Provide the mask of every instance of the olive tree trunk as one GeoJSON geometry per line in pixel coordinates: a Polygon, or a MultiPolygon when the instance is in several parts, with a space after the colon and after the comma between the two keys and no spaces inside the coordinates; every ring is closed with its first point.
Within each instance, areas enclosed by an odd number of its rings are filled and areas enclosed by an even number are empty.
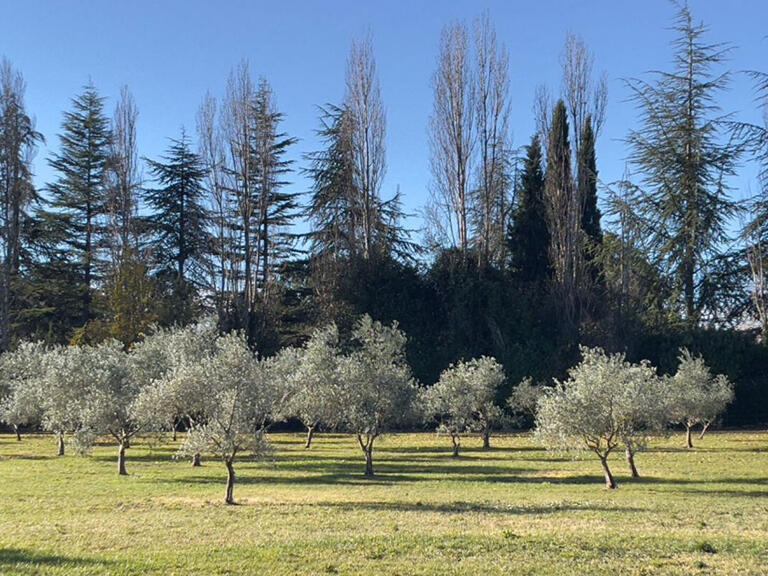
{"type": "Polygon", "coordinates": [[[491,448],[490,441],[491,432],[490,428],[486,428],[483,432],[482,434],[483,442],[483,448],[484,450],[488,450],[491,448]]]}
{"type": "Polygon", "coordinates": [[[459,436],[455,434],[451,434],[452,447],[453,447],[452,457],[459,457],[460,444],[460,440],[459,436]]]}
{"type": "Polygon", "coordinates": [[[634,478],[639,478],[639,474],[635,465],[634,456],[634,449],[631,443],[627,443],[625,452],[628,465],[630,469],[631,475],[634,478]]]}
{"type": "Polygon", "coordinates": [[[65,454],[65,450],[64,435],[61,431],[57,433],[58,445],[58,456],[64,456],[65,454]]]}
{"type": "Polygon", "coordinates": [[[307,426],[307,433],[306,440],[304,448],[308,450],[312,447],[311,446],[314,434],[315,428],[314,426],[307,426]]]}
{"type": "Polygon", "coordinates": [[[607,460],[607,456],[602,456],[601,454],[600,458],[601,464],[604,472],[606,489],[615,489],[616,485],[615,481],[611,473],[607,460]]]}
{"type": "Polygon", "coordinates": [[[118,470],[118,475],[127,475],[125,460],[126,440],[122,440],[119,445],[117,466],[118,470]]]}
{"type": "Polygon", "coordinates": [[[22,440],[19,427],[17,427],[19,426],[14,424],[13,428],[16,436],[16,440],[20,442],[22,440]]]}
{"type": "Polygon", "coordinates": [[[704,425],[702,430],[698,438],[701,440],[704,436],[711,424],[711,421],[707,421],[704,425]]]}
{"type": "Polygon", "coordinates": [[[692,438],[692,425],[690,424],[686,424],[686,446],[690,449],[694,447],[693,445],[692,438]]]}
{"type": "Polygon", "coordinates": [[[197,452],[193,455],[192,460],[192,465],[193,467],[197,467],[201,466],[201,456],[199,452],[197,452]]]}
{"type": "Polygon", "coordinates": [[[374,477],[374,471],[372,453],[375,436],[368,434],[364,440],[362,435],[358,434],[357,436],[358,442],[362,450],[365,457],[365,476],[374,477]]]}
{"type": "Polygon", "coordinates": [[[235,474],[233,463],[231,460],[225,460],[225,464],[227,469],[227,481],[225,501],[226,505],[232,505],[235,503],[233,493],[234,490],[235,474]]]}

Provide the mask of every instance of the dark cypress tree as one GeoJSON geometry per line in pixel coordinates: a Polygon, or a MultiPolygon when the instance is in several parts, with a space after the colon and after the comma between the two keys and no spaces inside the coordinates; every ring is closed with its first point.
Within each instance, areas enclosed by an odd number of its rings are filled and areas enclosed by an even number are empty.
{"type": "Polygon", "coordinates": [[[578,154],[578,194],[581,204],[581,227],[583,235],[583,251],[585,271],[582,280],[585,303],[594,314],[600,308],[603,277],[599,256],[603,238],[601,223],[601,213],[598,207],[597,174],[595,147],[595,136],[592,126],[592,116],[588,115],[582,132],[581,145],[578,154]]]}
{"type": "Polygon", "coordinates": [[[512,268],[520,279],[527,282],[544,282],[548,280],[550,273],[549,246],[550,241],[544,195],[545,176],[542,168],[542,152],[538,134],[532,138],[531,144],[526,147],[527,152],[520,178],[519,203],[508,236],[509,248],[512,268]]]}
{"type": "Polygon", "coordinates": [[[65,113],[60,138],[60,151],[50,159],[49,164],[59,175],[56,182],[48,186],[52,211],[60,240],[66,250],[64,257],[78,272],[81,279],[77,288],[81,294],[81,321],[84,325],[95,316],[93,305],[94,289],[101,276],[101,261],[99,253],[104,247],[105,215],[105,171],[109,155],[110,134],[108,118],[103,113],[103,100],[92,85],[87,85],[82,94],[73,99],[73,110],[65,113]]]}
{"type": "Polygon", "coordinates": [[[581,240],[581,206],[572,176],[571,165],[571,154],[567,113],[565,103],[561,100],[555,105],[549,137],[547,171],[545,182],[545,192],[550,240],[550,248],[549,253],[552,265],[553,277],[552,287],[555,297],[561,308],[561,312],[568,337],[574,337],[577,333],[581,318],[580,277],[583,259],[583,248],[581,240]]]}
{"type": "Polygon", "coordinates": [[[598,207],[597,178],[598,173],[596,164],[595,143],[595,137],[592,125],[592,119],[590,114],[587,118],[582,135],[578,161],[578,180],[579,196],[582,204],[581,225],[582,229],[586,235],[591,246],[597,246],[602,242],[601,213],[598,207]]]}
{"type": "Polygon", "coordinates": [[[183,323],[193,319],[196,306],[197,287],[204,276],[204,267],[210,244],[207,228],[207,213],[202,203],[204,170],[201,160],[191,149],[183,131],[180,139],[172,139],[166,155],[159,161],[147,160],[151,174],[160,187],[146,191],[146,200],[153,213],[147,219],[150,234],[153,238],[153,256],[157,275],[171,299],[164,320],[170,323],[183,323]]]}

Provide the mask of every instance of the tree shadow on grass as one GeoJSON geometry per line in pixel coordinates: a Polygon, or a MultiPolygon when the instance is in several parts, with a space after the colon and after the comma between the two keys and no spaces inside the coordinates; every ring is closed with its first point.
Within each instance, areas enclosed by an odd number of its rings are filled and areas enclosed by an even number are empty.
{"type": "Polygon", "coordinates": [[[106,572],[110,562],[102,560],[54,554],[33,550],[10,548],[0,548],[0,572],[17,575],[37,575],[49,568],[56,567],[75,569],[87,567],[91,569],[97,568],[102,573],[106,572]]]}
{"type": "Polygon", "coordinates": [[[572,511],[591,511],[603,513],[615,513],[620,514],[644,512],[649,509],[606,504],[602,505],[591,503],[565,502],[554,502],[550,504],[527,506],[518,506],[501,503],[495,504],[490,503],[457,501],[453,502],[434,503],[417,501],[413,502],[400,502],[366,501],[364,502],[316,502],[312,506],[325,506],[349,511],[365,510],[378,511],[411,512],[429,512],[451,514],[476,513],[506,515],[538,515],[551,514],[572,511]]]}

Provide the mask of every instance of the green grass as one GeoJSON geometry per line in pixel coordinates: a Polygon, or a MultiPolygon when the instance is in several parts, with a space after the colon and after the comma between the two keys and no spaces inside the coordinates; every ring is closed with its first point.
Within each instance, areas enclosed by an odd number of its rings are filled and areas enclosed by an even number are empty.
{"type": "Polygon", "coordinates": [[[225,468],[220,462],[207,461],[201,469],[173,460],[174,444],[151,445],[138,440],[128,452],[128,477],[117,477],[113,446],[97,446],[93,457],[56,457],[53,437],[29,436],[19,443],[12,436],[0,436],[0,574],[240,575],[245,574],[731,574],[768,574],[768,432],[756,433],[711,433],[691,451],[682,449],[683,435],[653,441],[651,450],[636,459],[642,478],[631,481],[619,453],[611,461],[620,488],[606,492],[598,460],[585,456],[576,460],[547,454],[526,435],[494,438],[494,450],[481,451],[479,439],[466,439],[462,458],[450,458],[449,439],[428,434],[388,436],[377,441],[375,452],[376,478],[364,479],[360,450],[350,436],[318,434],[312,451],[303,451],[301,435],[271,435],[276,448],[273,462],[238,462],[235,496],[240,506],[223,506],[225,468]]]}

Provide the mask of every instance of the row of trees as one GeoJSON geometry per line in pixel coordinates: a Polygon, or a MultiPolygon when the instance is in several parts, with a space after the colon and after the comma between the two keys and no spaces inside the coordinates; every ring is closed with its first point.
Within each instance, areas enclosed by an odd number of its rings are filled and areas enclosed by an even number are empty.
{"type": "MultiPolygon", "coordinates": [[[[538,128],[527,146],[514,150],[510,135],[510,58],[488,15],[444,28],[433,80],[434,104],[428,125],[431,181],[422,242],[404,228],[400,191],[384,190],[386,117],[371,38],[352,43],[341,101],[319,108],[319,149],[305,157],[300,168],[288,161],[296,139],[281,128],[283,117],[268,81],[254,76],[245,62],[235,68],[219,94],[204,96],[192,132],[178,134],[161,158],[142,158],[137,148],[138,108],[127,88],[122,91],[111,116],[94,85],[73,99],[49,162],[56,177],[44,187],[33,182],[32,159],[41,138],[24,105],[24,78],[6,61],[0,68],[0,343],[5,351],[25,340],[98,343],[116,337],[128,350],[152,324],[181,326],[213,313],[222,332],[240,330],[264,358],[306,341],[315,329],[333,323],[346,335],[363,313],[387,324],[397,320],[410,336],[406,352],[416,378],[435,383],[445,365],[483,356],[498,358],[509,377],[494,401],[501,402],[522,377],[561,378],[577,359],[579,343],[626,351],[629,359],[648,358],[665,371],[674,370],[674,351],[683,346],[702,352],[743,388],[729,416],[740,424],[768,419],[766,326],[765,248],[768,244],[768,202],[764,169],[754,201],[735,203],[728,186],[741,163],[753,158],[767,166],[766,126],[747,124],[716,107],[728,80],[725,47],[706,44],[706,31],[683,4],[675,25],[674,70],[628,84],[638,106],[639,126],[627,136],[628,172],[620,182],[599,181],[597,143],[605,118],[606,84],[589,49],[578,36],[568,35],[562,52],[560,88],[538,90],[533,113],[538,128]],[[300,171],[311,187],[301,195],[289,182],[300,171]]],[[[761,98],[767,91],[765,77],[755,74],[761,98]]]]}
{"type": "MultiPolygon", "coordinates": [[[[316,331],[302,348],[287,347],[266,360],[254,354],[241,333],[218,334],[212,321],[174,330],[159,330],[126,352],[119,342],[111,341],[93,346],[48,347],[41,343],[25,343],[15,352],[0,356],[0,419],[14,426],[36,425],[57,435],[59,455],[65,454],[64,436],[70,434],[78,451],[88,452],[98,437],[110,437],[118,447],[117,473],[126,475],[126,449],[135,435],[176,430],[180,422],[188,429],[178,453],[199,466],[203,453],[223,461],[228,473],[226,501],[232,504],[236,458],[246,451],[259,458],[271,451],[265,433],[270,424],[295,417],[307,427],[307,450],[317,426],[345,430],[355,437],[365,458],[365,476],[374,475],[373,452],[376,439],[389,430],[436,422],[439,430],[449,435],[457,458],[462,435],[479,431],[488,449],[491,431],[501,425],[505,415],[494,399],[506,376],[501,365],[488,356],[455,364],[443,371],[437,384],[425,389],[414,379],[405,357],[406,336],[395,324],[387,327],[364,316],[357,323],[348,342],[341,342],[335,324],[316,331]]],[[[691,428],[700,423],[706,429],[732,399],[732,387],[724,376],[713,377],[702,359],[683,351],[676,375],[661,379],[649,363],[629,364],[622,355],[606,355],[601,349],[582,349],[583,361],[569,372],[569,379],[552,387],[534,387],[526,380],[508,402],[514,412],[535,412],[537,437],[548,446],[593,451],[601,460],[609,489],[616,486],[607,464],[608,455],[623,442],[633,475],[637,475],[633,454],[645,445],[648,435],[662,432],[670,422],[686,426],[688,447],[692,447],[691,428]]]]}

